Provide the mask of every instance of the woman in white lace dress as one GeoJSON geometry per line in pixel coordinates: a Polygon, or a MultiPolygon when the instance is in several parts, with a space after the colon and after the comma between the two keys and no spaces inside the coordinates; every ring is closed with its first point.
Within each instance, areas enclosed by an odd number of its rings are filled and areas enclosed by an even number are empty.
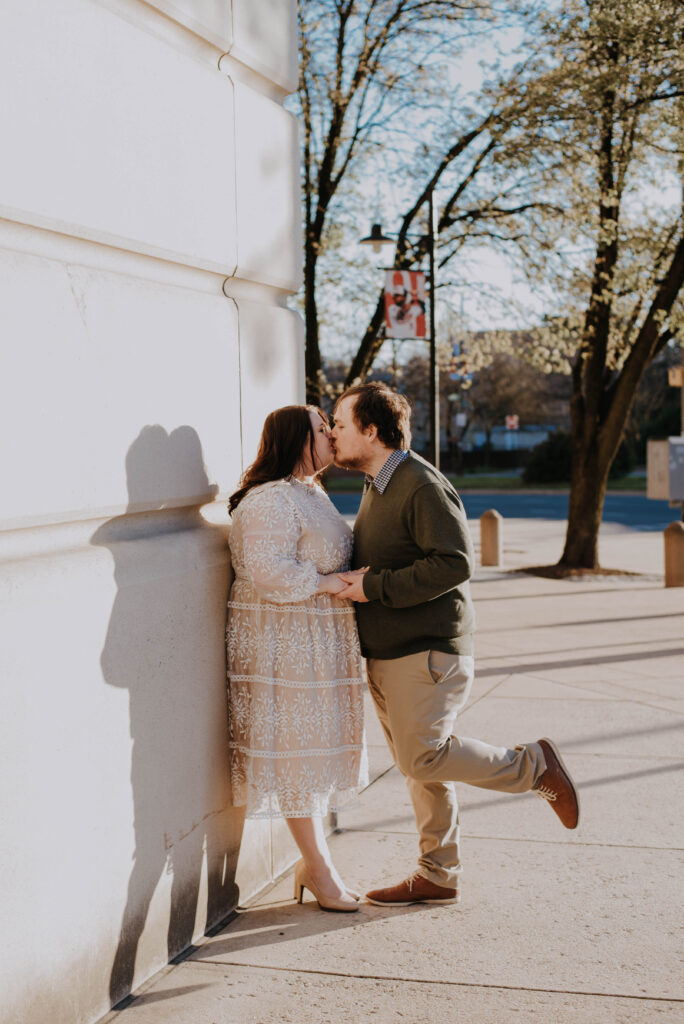
{"type": "Polygon", "coordinates": [[[331,862],[321,819],[367,782],[363,718],[362,665],[353,605],[334,596],[346,585],[336,575],[349,567],[353,533],[315,479],[333,458],[328,422],[318,408],[289,405],[268,415],[256,460],[243,476],[240,489],[229,499],[232,521],[230,547],[235,578],[228,603],[227,641],[233,802],[246,807],[247,817],[285,817],[304,859],[297,867],[295,891],[301,902],[303,887],[309,888],[323,909],[354,911],[359,899],[348,891],[331,862]]]}

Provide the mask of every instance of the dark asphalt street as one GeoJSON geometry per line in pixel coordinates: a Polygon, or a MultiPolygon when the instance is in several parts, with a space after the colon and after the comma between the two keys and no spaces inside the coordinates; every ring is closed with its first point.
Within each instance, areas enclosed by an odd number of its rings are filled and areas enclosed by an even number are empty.
{"type": "MultiPolygon", "coordinates": [[[[563,520],[567,518],[568,493],[551,493],[539,494],[522,492],[474,493],[465,492],[461,496],[469,519],[477,519],[486,510],[495,509],[505,518],[540,519],[563,520]]],[[[662,531],[670,523],[681,518],[681,508],[670,508],[668,502],[651,500],[640,494],[609,494],[605,500],[603,521],[621,524],[638,530],[649,531],[662,531]]],[[[330,496],[338,510],[344,515],[355,515],[361,498],[359,493],[334,493],[330,496]]]]}

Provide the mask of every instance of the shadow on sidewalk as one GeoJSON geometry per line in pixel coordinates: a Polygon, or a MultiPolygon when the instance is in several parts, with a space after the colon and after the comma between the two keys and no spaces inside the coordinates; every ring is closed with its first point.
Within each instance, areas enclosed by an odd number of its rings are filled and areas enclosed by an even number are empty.
{"type": "MultiPolygon", "coordinates": [[[[402,913],[420,913],[424,911],[434,911],[434,907],[425,904],[402,908],[385,908],[362,902],[357,913],[338,913],[322,912],[313,900],[308,900],[302,906],[289,899],[240,910],[224,931],[194,952],[189,960],[193,962],[211,962],[232,963],[231,957],[258,948],[296,941],[303,938],[338,932],[348,928],[356,928],[402,913]]],[[[297,964],[295,968],[293,959],[293,969],[308,969],[306,964],[297,964]]]]}
{"type": "MultiPolygon", "coordinates": [[[[650,776],[684,771],[684,760],[671,764],[599,777],[579,782],[580,796],[585,789],[629,781],[650,776]]],[[[352,825],[340,831],[347,833],[383,832],[387,830],[394,834],[416,835],[411,811],[408,807],[394,816],[374,820],[372,826],[360,827],[352,825]],[[398,829],[398,825],[406,825],[406,829],[398,829]]],[[[495,796],[492,791],[486,791],[493,793],[485,800],[468,802],[462,807],[465,816],[476,810],[488,810],[499,805],[510,805],[512,798],[530,801],[534,796],[533,792],[495,796]]],[[[563,840],[570,841],[576,839],[582,843],[581,826],[577,833],[571,834],[563,833],[563,840]]]]}
{"type": "MultiPolygon", "coordinates": [[[[684,760],[677,763],[617,774],[604,776],[580,782],[579,787],[580,795],[586,789],[618,783],[656,775],[679,772],[684,770],[684,760]]],[[[467,813],[481,809],[489,809],[497,805],[509,803],[510,794],[503,797],[492,798],[479,802],[469,802],[467,806],[467,813]]],[[[566,840],[576,838],[581,839],[581,830],[576,835],[564,836],[566,840]]],[[[523,793],[521,797],[533,797],[534,793],[523,793]]]]}
{"type": "MultiPolygon", "coordinates": [[[[601,587],[597,578],[597,586],[593,589],[582,591],[571,589],[575,585],[572,580],[565,580],[559,581],[559,589],[553,592],[540,593],[536,591],[529,593],[516,593],[515,598],[516,602],[527,599],[534,600],[556,597],[566,598],[570,597],[603,595],[613,593],[623,593],[626,587],[601,587]]],[[[480,580],[476,579],[471,580],[471,585],[475,594],[477,603],[499,601],[511,601],[510,594],[504,593],[488,596],[480,596],[475,589],[478,585],[489,586],[491,581],[484,579],[480,580]]],[[[665,589],[662,582],[658,586],[639,586],[639,592],[656,591],[661,592],[665,589]]],[[[517,569],[504,570],[505,575],[511,578],[516,574],[522,577],[533,578],[517,569]]],[[[644,578],[644,574],[633,577],[624,577],[625,582],[637,583],[644,578]]]]}
{"type": "MultiPolygon", "coordinates": [[[[313,901],[306,901],[303,907],[288,899],[238,911],[236,915],[218,935],[199,947],[195,947],[183,961],[189,964],[210,964],[214,967],[255,967],[249,955],[257,949],[319,936],[332,935],[349,928],[356,928],[400,914],[404,916],[435,911],[433,906],[419,905],[403,908],[384,908],[362,903],[358,912],[350,914],[323,913],[313,901]]],[[[126,1007],[135,1008],[192,994],[216,984],[213,977],[209,982],[140,993],[129,1001],[126,1007]]],[[[306,960],[293,949],[288,957],[287,971],[320,974],[320,964],[312,960],[306,960]]],[[[329,975],[347,976],[348,971],[325,971],[329,975]]]]}
{"type": "MultiPolygon", "coordinates": [[[[489,676],[499,676],[504,670],[509,675],[522,675],[545,671],[578,667],[592,667],[596,665],[634,661],[640,661],[651,660],[655,658],[672,657],[684,655],[684,647],[655,651],[651,650],[633,653],[598,656],[585,655],[575,659],[557,660],[542,662],[529,662],[518,664],[506,664],[503,669],[501,665],[496,668],[489,668],[477,671],[477,678],[481,679],[489,676]]],[[[493,656],[499,661],[505,661],[506,654],[493,656]]]]}
{"type": "MultiPolygon", "coordinates": [[[[632,616],[621,615],[617,617],[601,619],[596,618],[572,621],[533,623],[526,624],[526,629],[553,629],[580,626],[588,626],[612,624],[627,622],[641,622],[645,620],[654,619],[682,618],[682,613],[679,611],[671,613],[660,612],[651,614],[644,614],[632,616]]],[[[497,634],[501,632],[501,626],[494,627],[477,630],[478,635],[489,633],[497,634]]]]}

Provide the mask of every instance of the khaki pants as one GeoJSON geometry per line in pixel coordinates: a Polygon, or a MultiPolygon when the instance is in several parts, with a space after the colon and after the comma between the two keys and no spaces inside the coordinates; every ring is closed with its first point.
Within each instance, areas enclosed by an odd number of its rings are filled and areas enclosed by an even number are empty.
{"type": "Polygon", "coordinates": [[[382,726],[396,764],[406,777],[420,839],[419,873],[440,886],[456,887],[460,871],[458,803],[454,783],[465,782],[478,787],[513,793],[530,790],[546,768],[542,750],[537,743],[509,748],[493,746],[478,740],[454,735],[456,717],[465,705],[472,685],[474,670],[474,657],[431,651],[424,652],[389,660],[369,659],[367,664],[369,688],[382,726]]]}

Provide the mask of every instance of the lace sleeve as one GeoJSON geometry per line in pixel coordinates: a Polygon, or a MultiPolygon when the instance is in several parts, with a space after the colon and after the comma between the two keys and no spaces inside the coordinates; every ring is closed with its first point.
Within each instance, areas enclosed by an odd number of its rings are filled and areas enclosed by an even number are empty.
{"type": "Polygon", "coordinates": [[[277,603],[305,601],[316,593],[318,585],[318,573],[314,562],[298,560],[297,550],[300,530],[294,503],[285,486],[272,486],[253,492],[244,498],[241,508],[243,556],[245,570],[254,587],[262,598],[277,603]]]}

